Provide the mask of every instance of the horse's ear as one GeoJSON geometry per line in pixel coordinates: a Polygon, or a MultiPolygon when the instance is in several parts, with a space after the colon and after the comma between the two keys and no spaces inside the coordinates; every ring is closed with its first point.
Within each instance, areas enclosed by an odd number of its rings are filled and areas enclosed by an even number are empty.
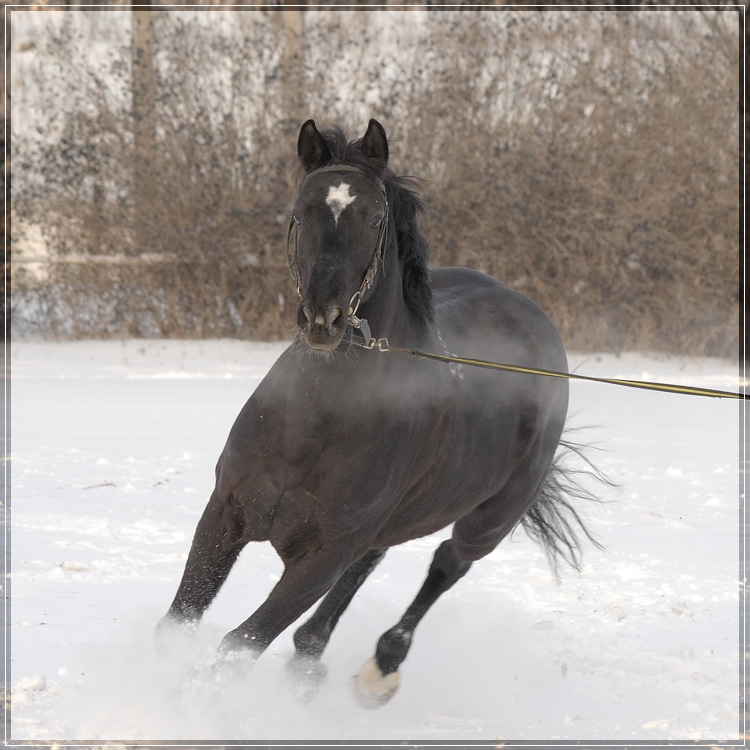
{"type": "Polygon", "coordinates": [[[365,156],[376,160],[381,163],[381,168],[385,169],[388,161],[389,153],[387,136],[383,127],[377,120],[371,119],[362,141],[362,151],[365,156]]]}
{"type": "Polygon", "coordinates": [[[320,167],[325,165],[331,158],[330,152],[325,140],[318,130],[313,119],[310,119],[303,124],[299,134],[297,149],[298,155],[305,170],[309,172],[320,167]]]}

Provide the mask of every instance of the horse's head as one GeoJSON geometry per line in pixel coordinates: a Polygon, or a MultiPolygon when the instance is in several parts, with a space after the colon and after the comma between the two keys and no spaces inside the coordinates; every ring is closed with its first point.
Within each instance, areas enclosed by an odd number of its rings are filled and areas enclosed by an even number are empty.
{"type": "Polygon", "coordinates": [[[312,350],[329,351],[339,346],[349,323],[357,324],[356,312],[360,302],[367,297],[375,277],[380,270],[387,241],[388,205],[382,178],[388,161],[388,146],[385,131],[375,120],[371,120],[366,133],[345,160],[335,159],[324,136],[318,131],[312,119],[301,127],[298,143],[298,155],[306,175],[293,209],[290,227],[290,269],[296,282],[300,299],[296,321],[302,339],[312,350]]]}

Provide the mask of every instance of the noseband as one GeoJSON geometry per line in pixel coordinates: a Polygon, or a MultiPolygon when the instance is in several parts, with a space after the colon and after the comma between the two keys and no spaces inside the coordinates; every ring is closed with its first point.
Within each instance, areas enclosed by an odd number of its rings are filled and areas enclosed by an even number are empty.
{"type": "MultiPolygon", "coordinates": [[[[367,320],[356,316],[359,306],[367,292],[373,285],[378,269],[382,267],[385,274],[383,263],[387,239],[389,216],[389,208],[385,186],[380,179],[371,175],[356,167],[348,165],[330,165],[315,170],[307,175],[300,189],[304,188],[305,183],[314,175],[321,172],[332,171],[340,172],[344,171],[355,172],[375,181],[382,193],[385,205],[384,216],[380,226],[378,239],[372,262],[365,273],[360,287],[351,297],[348,308],[348,324],[362,332],[366,345],[370,344],[371,334],[367,320]]],[[[288,267],[295,284],[298,295],[302,299],[301,281],[297,265],[297,236],[296,223],[292,217],[289,224],[287,244],[288,267]],[[294,249],[290,249],[292,231],[294,231],[294,249]]]]}

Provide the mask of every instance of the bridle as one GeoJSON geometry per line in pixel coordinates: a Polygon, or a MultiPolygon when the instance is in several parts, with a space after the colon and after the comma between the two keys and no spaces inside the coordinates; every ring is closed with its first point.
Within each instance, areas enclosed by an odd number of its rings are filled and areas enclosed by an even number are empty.
{"type": "MultiPolygon", "coordinates": [[[[380,225],[378,238],[372,262],[366,271],[359,289],[352,295],[348,307],[348,323],[354,328],[358,329],[365,340],[365,344],[369,345],[371,337],[369,325],[366,319],[357,317],[356,313],[367,292],[372,286],[379,269],[383,268],[384,275],[384,255],[387,243],[389,216],[389,206],[385,187],[383,182],[378,178],[368,174],[361,169],[350,165],[333,164],[314,170],[307,175],[300,188],[302,190],[305,184],[312,176],[321,172],[332,171],[341,172],[345,171],[358,173],[376,182],[383,196],[384,202],[384,216],[380,225]]],[[[287,243],[288,268],[295,284],[298,295],[302,298],[301,280],[297,264],[297,224],[293,216],[289,225],[287,243]],[[294,243],[291,247],[291,237],[294,230],[294,243]]]]}

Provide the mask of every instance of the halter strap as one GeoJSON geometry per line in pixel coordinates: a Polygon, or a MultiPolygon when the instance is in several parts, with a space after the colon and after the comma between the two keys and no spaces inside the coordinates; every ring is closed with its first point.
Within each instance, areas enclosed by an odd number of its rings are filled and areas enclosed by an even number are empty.
{"type": "Polygon", "coordinates": [[[300,187],[300,191],[312,176],[322,172],[334,171],[353,172],[358,173],[372,180],[376,183],[383,194],[385,195],[385,186],[381,179],[373,175],[369,174],[362,169],[353,165],[341,164],[330,164],[323,167],[318,168],[307,174],[300,187]]]}

